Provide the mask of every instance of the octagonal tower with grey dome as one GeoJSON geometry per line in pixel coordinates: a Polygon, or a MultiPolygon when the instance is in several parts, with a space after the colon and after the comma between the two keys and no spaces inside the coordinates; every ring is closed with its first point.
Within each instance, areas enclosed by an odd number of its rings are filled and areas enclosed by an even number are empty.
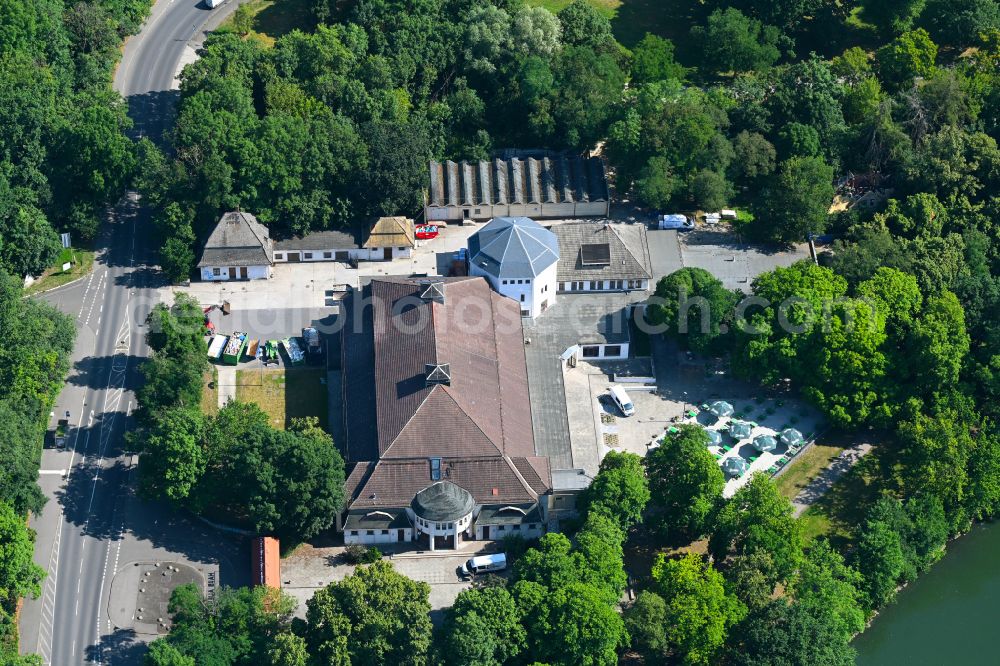
{"type": "Polygon", "coordinates": [[[518,302],[523,317],[535,318],[555,302],[557,289],[557,266],[559,258],[559,241],[553,233],[530,218],[524,217],[500,217],[492,220],[469,238],[469,275],[485,278],[497,292],[518,302]]]}

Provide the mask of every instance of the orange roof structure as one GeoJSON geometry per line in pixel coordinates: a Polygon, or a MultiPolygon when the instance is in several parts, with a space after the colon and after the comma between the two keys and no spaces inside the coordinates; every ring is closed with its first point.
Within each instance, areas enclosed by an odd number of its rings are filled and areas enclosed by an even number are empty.
{"type": "Polygon", "coordinates": [[[262,585],[275,589],[280,589],[280,543],[277,538],[266,536],[264,537],[256,537],[252,540],[251,553],[252,580],[253,586],[262,585]]]}

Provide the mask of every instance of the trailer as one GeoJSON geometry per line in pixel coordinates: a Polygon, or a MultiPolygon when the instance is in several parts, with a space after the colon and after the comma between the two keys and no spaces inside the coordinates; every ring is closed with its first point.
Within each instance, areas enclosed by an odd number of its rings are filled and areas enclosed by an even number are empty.
{"type": "Polygon", "coordinates": [[[264,361],[265,365],[276,364],[278,363],[279,348],[278,350],[279,341],[271,339],[267,341],[264,347],[264,361]]]}
{"type": "Polygon", "coordinates": [[[230,338],[225,347],[222,358],[223,363],[230,365],[237,365],[242,355],[246,345],[247,339],[247,334],[242,332],[235,332],[230,338]]]}
{"type": "Polygon", "coordinates": [[[305,353],[302,345],[297,338],[285,338],[280,341],[289,359],[291,365],[301,365],[304,363],[305,353]]]}
{"type": "Polygon", "coordinates": [[[220,334],[214,334],[209,342],[207,355],[210,360],[218,360],[222,355],[227,343],[228,337],[220,334]]]}
{"type": "Polygon", "coordinates": [[[307,327],[302,329],[302,338],[305,343],[307,355],[310,362],[319,362],[323,356],[323,349],[318,331],[313,327],[307,327]]]}

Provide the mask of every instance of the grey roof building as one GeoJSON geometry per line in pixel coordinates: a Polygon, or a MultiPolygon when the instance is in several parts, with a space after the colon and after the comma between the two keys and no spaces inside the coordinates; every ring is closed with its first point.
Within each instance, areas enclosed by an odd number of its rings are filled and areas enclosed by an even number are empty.
{"type": "Polygon", "coordinates": [[[469,238],[470,263],[494,278],[527,278],[536,277],[560,259],[560,245],[555,235],[531,219],[524,217],[503,217],[495,219],[469,238]]]}
{"type": "Polygon", "coordinates": [[[266,227],[259,223],[253,214],[233,210],[224,214],[206,241],[198,267],[229,266],[244,267],[273,265],[273,245],[266,227]]]}
{"type": "Polygon", "coordinates": [[[336,230],[313,231],[302,237],[294,237],[275,242],[275,249],[281,251],[295,251],[299,250],[312,251],[317,251],[333,249],[351,250],[360,248],[357,238],[352,234],[336,230]]]}
{"type": "Polygon", "coordinates": [[[563,218],[607,216],[609,211],[609,195],[605,166],[601,159],[547,151],[509,151],[492,160],[475,162],[433,161],[429,163],[429,190],[425,212],[427,221],[470,220],[480,221],[503,216],[526,216],[536,218],[563,218]]]}
{"type": "Polygon", "coordinates": [[[558,240],[560,255],[557,277],[562,291],[583,291],[583,287],[573,288],[572,282],[588,282],[588,291],[590,282],[614,282],[614,285],[603,285],[597,289],[604,291],[614,290],[646,289],[651,278],[648,246],[644,225],[615,225],[603,223],[582,222],[552,225],[551,230],[558,240]]]}

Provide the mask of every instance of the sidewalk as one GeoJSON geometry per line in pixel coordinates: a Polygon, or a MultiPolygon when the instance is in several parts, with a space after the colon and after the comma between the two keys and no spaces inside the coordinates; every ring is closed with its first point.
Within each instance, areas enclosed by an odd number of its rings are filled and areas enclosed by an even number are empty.
{"type": "Polygon", "coordinates": [[[793,502],[793,514],[796,518],[800,516],[832,487],[835,482],[871,451],[873,445],[863,442],[845,450],[825,469],[810,482],[795,498],[793,502]]]}

